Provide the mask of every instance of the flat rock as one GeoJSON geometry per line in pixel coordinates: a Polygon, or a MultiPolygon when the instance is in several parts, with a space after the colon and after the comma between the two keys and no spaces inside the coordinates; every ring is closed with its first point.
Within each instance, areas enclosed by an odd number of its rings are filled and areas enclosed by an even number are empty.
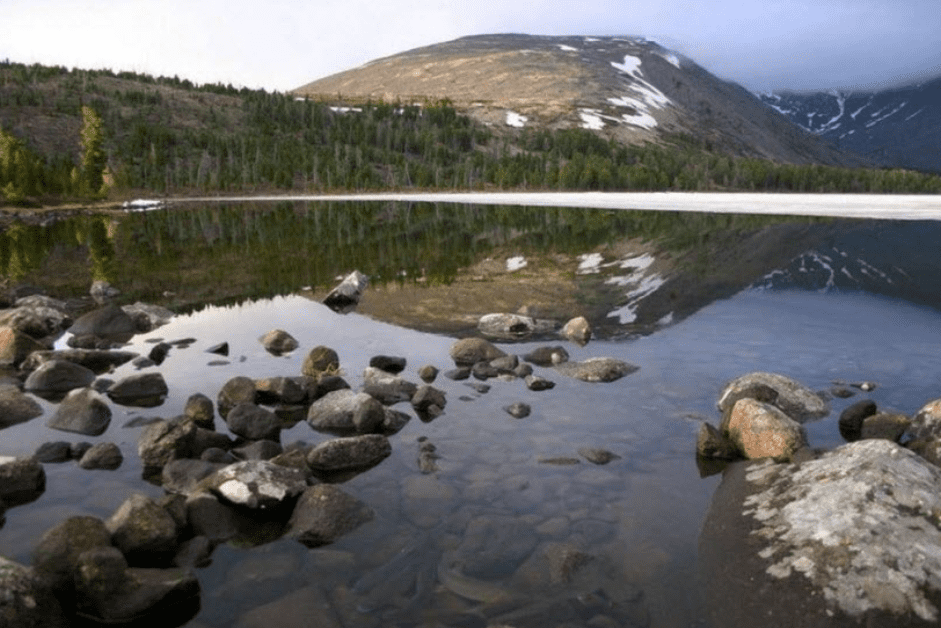
{"type": "Polygon", "coordinates": [[[203,488],[211,491],[222,499],[229,503],[253,509],[265,509],[274,507],[298,496],[307,488],[306,474],[300,470],[282,466],[266,461],[255,460],[236,463],[228,466],[208,477],[199,485],[203,488]]]}
{"type": "Polygon", "coordinates": [[[637,371],[639,367],[614,358],[606,357],[595,357],[579,362],[564,362],[556,365],[555,370],[564,375],[588,382],[598,382],[607,383],[612,382],[637,371]]]}
{"type": "Polygon", "coordinates": [[[310,468],[315,471],[323,471],[330,472],[368,469],[378,464],[391,454],[391,444],[385,436],[375,434],[332,439],[319,444],[307,454],[307,462],[310,468]]]}

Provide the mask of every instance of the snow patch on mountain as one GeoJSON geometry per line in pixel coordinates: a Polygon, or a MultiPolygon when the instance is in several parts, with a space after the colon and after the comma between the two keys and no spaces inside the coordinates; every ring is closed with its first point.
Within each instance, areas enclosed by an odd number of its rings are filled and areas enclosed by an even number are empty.
{"type": "Polygon", "coordinates": [[[528,121],[528,117],[520,114],[513,111],[507,111],[506,116],[505,123],[509,126],[517,128],[523,128],[528,121]]]}

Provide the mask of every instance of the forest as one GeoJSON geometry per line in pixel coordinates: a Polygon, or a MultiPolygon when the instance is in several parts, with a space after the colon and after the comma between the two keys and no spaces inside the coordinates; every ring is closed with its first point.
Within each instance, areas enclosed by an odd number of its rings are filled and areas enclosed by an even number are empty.
{"type": "Polygon", "coordinates": [[[690,136],[668,136],[660,144],[622,145],[584,129],[550,130],[489,128],[461,114],[447,101],[416,104],[369,102],[346,106],[298,99],[291,95],[219,85],[198,86],[184,79],[0,62],[0,205],[54,204],[65,200],[120,199],[135,196],[274,192],[335,192],[397,190],[493,190],[750,191],[884,193],[941,193],[941,176],[897,169],[795,165],[720,153],[690,136]]]}

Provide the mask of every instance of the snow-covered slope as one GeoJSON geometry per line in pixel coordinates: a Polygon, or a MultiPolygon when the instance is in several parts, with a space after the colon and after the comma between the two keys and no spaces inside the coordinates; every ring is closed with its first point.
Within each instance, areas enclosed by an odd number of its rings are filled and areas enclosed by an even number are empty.
{"type": "Polygon", "coordinates": [[[941,167],[941,77],[934,80],[906,87],[869,92],[781,92],[759,95],[762,101],[808,131],[828,140],[841,149],[854,152],[885,166],[912,168],[938,172],[941,167]]]}
{"type": "Polygon", "coordinates": [[[859,164],[769,110],[743,87],[716,78],[694,62],[641,37],[553,37],[522,35],[486,35],[469,37],[404,52],[311,83],[295,90],[296,95],[329,100],[357,101],[366,99],[420,103],[448,99],[464,112],[498,129],[511,130],[530,128],[585,128],[628,143],[656,141],[666,134],[687,134],[726,152],[796,163],[859,164]]]}

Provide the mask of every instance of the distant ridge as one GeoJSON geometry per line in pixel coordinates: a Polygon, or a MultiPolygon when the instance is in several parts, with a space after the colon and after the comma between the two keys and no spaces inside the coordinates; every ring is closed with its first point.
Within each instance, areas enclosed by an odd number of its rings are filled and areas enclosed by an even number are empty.
{"type": "Polygon", "coordinates": [[[731,154],[770,159],[790,163],[821,163],[833,165],[861,165],[864,160],[842,153],[764,106],[759,99],[737,84],[722,81],[692,61],[649,40],[633,37],[557,37],[509,34],[468,37],[403,52],[310,83],[292,91],[295,95],[330,101],[377,100],[411,102],[449,100],[463,112],[498,129],[586,127],[625,143],[655,142],[670,134],[685,134],[731,154]]]}

